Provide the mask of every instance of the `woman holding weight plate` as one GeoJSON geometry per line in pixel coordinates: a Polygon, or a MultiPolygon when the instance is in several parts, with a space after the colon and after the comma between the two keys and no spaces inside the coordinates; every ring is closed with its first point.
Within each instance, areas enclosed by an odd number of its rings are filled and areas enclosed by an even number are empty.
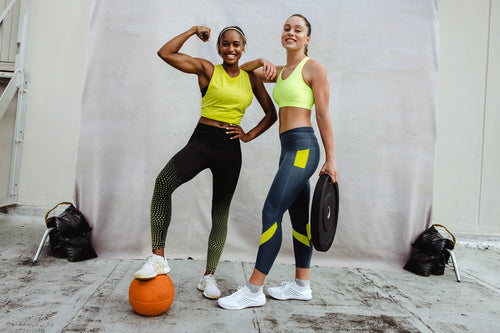
{"type": "Polygon", "coordinates": [[[293,232],[293,243],[296,269],[294,282],[286,282],[281,286],[267,289],[268,294],[275,299],[283,300],[287,299],[310,300],[312,296],[309,280],[312,249],[309,225],[309,206],[310,190],[309,179],[318,166],[320,149],[311,124],[311,108],[315,104],[316,118],[326,155],[326,160],[319,174],[328,174],[334,183],[338,181],[338,176],[334,153],[333,131],[329,111],[329,85],[323,64],[307,57],[307,47],[311,38],[311,25],[303,15],[295,14],[288,18],[284,25],[281,37],[281,42],[286,51],[287,57],[286,65],[276,67],[264,59],[255,60],[240,66],[246,70],[251,70],[266,82],[276,82],[273,93],[274,99],[279,106],[279,131],[282,150],[279,167],[265,202],[262,215],[263,223],[262,233],[255,266],[248,283],[233,294],[219,299],[218,303],[222,308],[234,310],[264,305],[267,301],[263,291],[263,284],[278,254],[282,239],[282,218],[285,211],[289,211],[293,232]]]}

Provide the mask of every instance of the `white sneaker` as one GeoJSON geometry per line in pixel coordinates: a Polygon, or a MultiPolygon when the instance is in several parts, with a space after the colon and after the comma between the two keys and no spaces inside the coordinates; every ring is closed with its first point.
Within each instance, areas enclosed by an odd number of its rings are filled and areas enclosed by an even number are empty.
{"type": "Polygon", "coordinates": [[[312,300],[312,293],[311,289],[309,285],[303,287],[298,285],[295,280],[291,282],[283,282],[281,287],[272,287],[267,289],[267,293],[272,297],[279,300],[286,300],[290,299],[299,300],[312,300]]]}
{"type": "Polygon", "coordinates": [[[238,310],[243,309],[249,307],[256,307],[265,305],[266,301],[266,297],[262,291],[256,293],[252,293],[249,288],[245,285],[246,286],[240,286],[236,292],[229,296],[219,298],[218,302],[219,306],[225,309],[234,310],[238,310]]]}
{"type": "Polygon", "coordinates": [[[197,287],[198,290],[203,291],[203,295],[207,298],[212,299],[218,299],[221,295],[221,293],[219,289],[215,278],[213,274],[209,274],[202,277],[197,287]]]}
{"type": "Polygon", "coordinates": [[[140,280],[146,280],[154,278],[158,275],[167,274],[171,272],[171,270],[166,259],[163,257],[155,254],[151,254],[146,260],[142,268],[134,274],[134,278],[140,280]]]}

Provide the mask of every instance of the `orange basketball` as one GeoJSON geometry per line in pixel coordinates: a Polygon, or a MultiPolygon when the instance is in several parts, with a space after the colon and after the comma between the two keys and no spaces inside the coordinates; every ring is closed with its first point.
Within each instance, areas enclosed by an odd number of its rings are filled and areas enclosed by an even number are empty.
{"type": "Polygon", "coordinates": [[[129,288],[129,301],[134,311],[139,314],[149,316],[155,316],[167,311],[173,302],[175,290],[173,283],[168,275],[160,275],[152,279],[143,281],[135,279],[132,282],[129,288]]]}

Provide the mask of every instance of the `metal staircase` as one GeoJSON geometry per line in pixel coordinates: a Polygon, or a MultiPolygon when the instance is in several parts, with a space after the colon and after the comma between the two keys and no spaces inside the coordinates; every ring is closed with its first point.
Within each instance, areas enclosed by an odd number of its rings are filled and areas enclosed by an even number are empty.
{"type": "MultiPolygon", "coordinates": [[[[26,43],[26,37],[29,9],[29,0],[8,0],[4,2],[4,9],[0,16],[0,82],[7,83],[0,97],[0,122],[5,115],[11,102],[17,97],[17,101],[12,143],[12,150],[10,156],[10,168],[8,181],[0,179],[1,184],[8,184],[6,188],[0,188],[0,207],[16,204],[18,201],[18,189],[24,133],[24,123],[26,111],[26,104],[27,82],[25,78],[24,67],[24,63],[26,43]],[[16,27],[12,25],[13,19],[18,23],[16,27]],[[8,60],[9,56],[14,58],[14,62],[8,60]],[[11,40],[13,36],[17,37],[15,41],[11,40]]],[[[8,152],[1,155],[5,158],[8,152]]],[[[1,163],[7,163],[4,159],[1,163]]]]}

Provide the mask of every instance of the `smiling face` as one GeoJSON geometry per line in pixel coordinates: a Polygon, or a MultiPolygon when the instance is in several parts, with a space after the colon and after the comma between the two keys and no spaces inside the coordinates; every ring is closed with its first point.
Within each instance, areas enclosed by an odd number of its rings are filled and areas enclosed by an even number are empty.
{"type": "Polygon", "coordinates": [[[245,47],[245,43],[243,38],[241,34],[235,30],[226,30],[220,37],[219,50],[219,54],[223,59],[224,62],[231,64],[238,63],[239,59],[240,59],[245,47]]]}
{"type": "Polygon", "coordinates": [[[309,30],[307,26],[304,18],[297,16],[292,16],[284,23],[283,30],[281,40],[283,47],[288,50],[298,50],[303,49],[305,53],[305,51],[307,46],[311,39],[309,30]]]}

